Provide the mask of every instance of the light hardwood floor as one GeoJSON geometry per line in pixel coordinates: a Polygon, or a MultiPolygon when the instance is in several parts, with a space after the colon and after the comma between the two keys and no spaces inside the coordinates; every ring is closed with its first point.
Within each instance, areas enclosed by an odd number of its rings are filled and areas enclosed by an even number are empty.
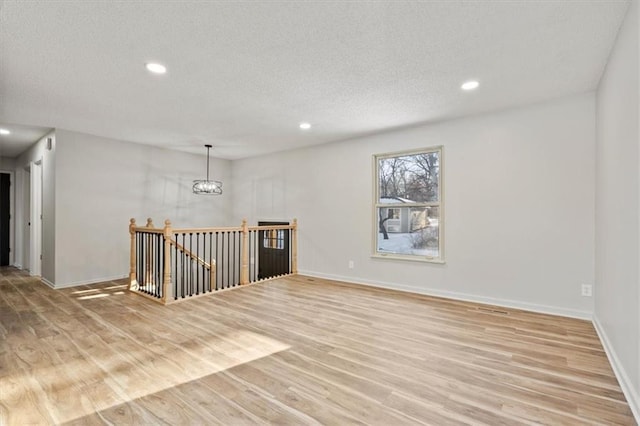
{"type": "Polygon", "coordinates": [[[272,281],[164,307],[126,291],[123,280],[56,291],[12,268],[0,268],[0,425],[49,424],[314,424],[431,425],[608,424],[636,424],[590,322],[337,283],[300,276],[272,281]]]}

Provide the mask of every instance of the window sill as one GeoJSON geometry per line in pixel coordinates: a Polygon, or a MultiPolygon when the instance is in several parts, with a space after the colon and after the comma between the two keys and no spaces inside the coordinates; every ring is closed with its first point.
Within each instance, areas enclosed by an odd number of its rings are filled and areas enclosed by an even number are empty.
{"type": "Polygon", "coordinates": [[[371,255],[372,258],[381,259],[385,259],[400,260],[418,262],[438,264],[444,264],[446,263],[443,259],[427,258],[429,257],[410,255],[403,255],[390,253],[388,254],[376,253],[371,255]]]}

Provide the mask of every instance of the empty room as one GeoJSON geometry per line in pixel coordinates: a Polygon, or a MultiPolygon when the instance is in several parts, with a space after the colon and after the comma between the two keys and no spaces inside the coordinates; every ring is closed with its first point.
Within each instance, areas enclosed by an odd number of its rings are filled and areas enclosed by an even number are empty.
{"type": "Polygon", "coordinates": [[[0,0],[0,425],[254,425],[638,425],[640,417],[640,0],[460,1],[168,1],[0,0]]]}

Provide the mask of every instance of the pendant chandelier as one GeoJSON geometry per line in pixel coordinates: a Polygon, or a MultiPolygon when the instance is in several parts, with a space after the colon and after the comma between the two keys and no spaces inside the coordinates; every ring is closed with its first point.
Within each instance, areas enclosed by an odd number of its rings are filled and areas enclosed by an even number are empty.
{"type": "Polygon", "coordinates": [[[207,147],[207,167],[206,180],[194,180],[193,187],[193,193],[201,195],[222,195],[222,182],[213,180],[209,180],[209,152],[213,145],[207,144],[203,146],[207,147]]]}

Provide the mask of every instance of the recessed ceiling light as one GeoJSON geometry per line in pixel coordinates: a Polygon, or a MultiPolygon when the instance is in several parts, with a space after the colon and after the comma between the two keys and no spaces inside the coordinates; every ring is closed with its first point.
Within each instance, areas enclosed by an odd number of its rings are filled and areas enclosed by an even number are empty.
{"type": "Polygon", "coordinates": [[[304,123],[300,123],[299,127],[301,128],[299,129],[307,130],[311,128],[311,124],[306,122],[302,122],[304,123]]]}
{"type": "Polygon", "coordinates": [[[2,128],[0,128],[0,135],[9,135],[11,132],[9,130],[2,128]]]}
{"type": "Polygon", "coordinates": [[[461,87],[461,89],[466,90],[471,90],[475,89],[479,86],[479,82],[477,81],[468,81],[464,83],[463,83],[461,87]]]}
{"type": "Polygon", "coordinates": [[[166,67],[163,65],[156,63],[146,63],[145,65],[147,70],[153,73],[159,74],[163,74],[166,73],[166,67]]]}

